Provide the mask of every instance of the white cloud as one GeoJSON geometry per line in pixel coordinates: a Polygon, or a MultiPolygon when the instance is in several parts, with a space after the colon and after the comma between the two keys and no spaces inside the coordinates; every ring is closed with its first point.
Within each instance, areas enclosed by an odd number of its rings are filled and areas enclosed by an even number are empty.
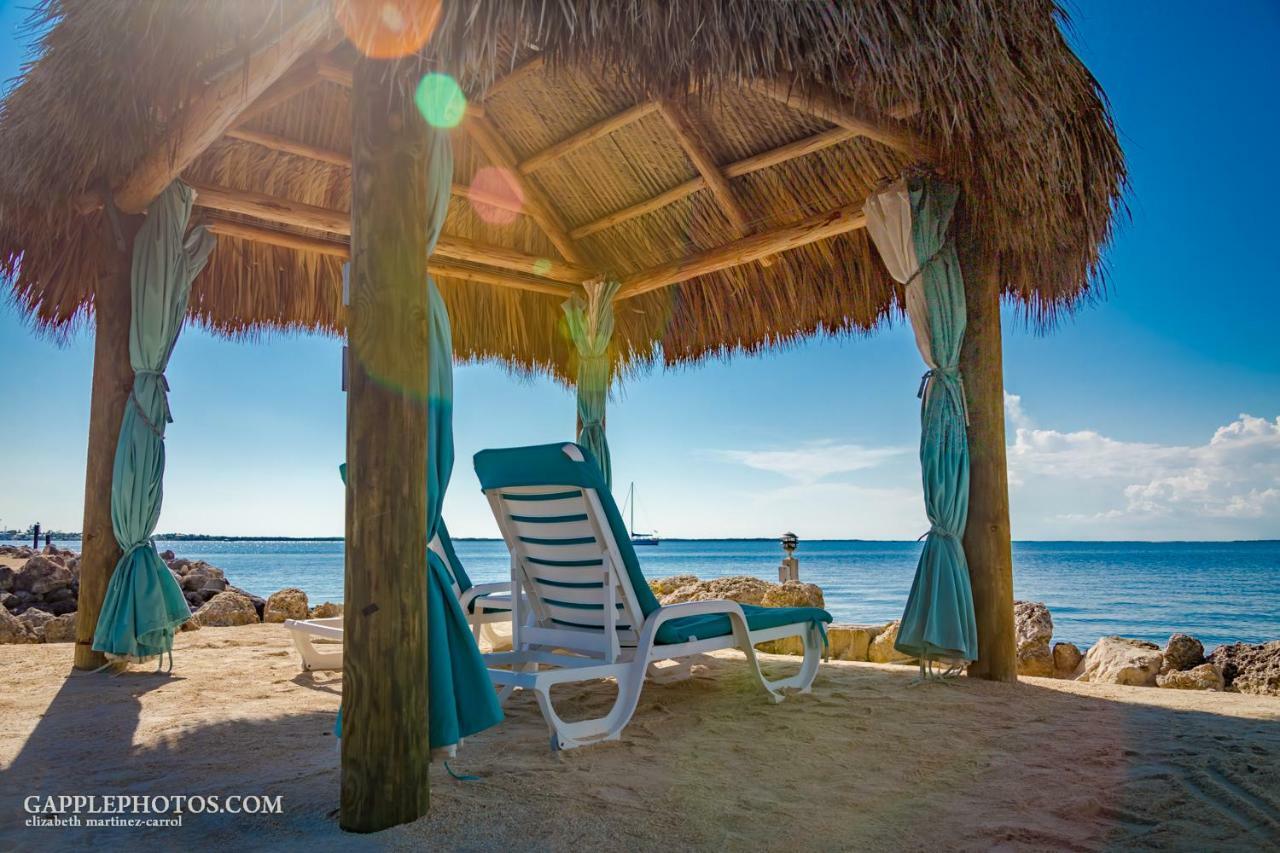
{"type": "Polygon", "coordinates": [[[771,472],[801,483],[814,483],[832,475],[843,474],[872,468],[914,449],[909,447],[867,447],[856,444],[840,444],[830,440],[825,440],[787,449],[753,450],[725,450],[713,451],[717,456],[739,463],[753,469],[771,472]]]}
{"type": "MultiPolygon", "coordinates": [[[[1018,395],[1006,394],[1006,414],[1009,433],[1008,461],[1015,537],[1031,539],[1187,539],[1272,538],[1280,535],[1280,421],[1244,414],[1218,429],[1204,443],[1180,445],[1118,439],[1094,430],[1061,431],[1037,425],[1018,395]]],[[[714,456],[786,478],[786,484],[737,496],[746,507],[762,512],[772,505],[807,518],[827,535],[871,535],[883,537],[913,535],[923,515],[913,447],[870,446],[827,440],[786,448],[719,450],[714,456]],[[867,530],[850,531],[852,520],[867,530]]]]}
{"type": "Polygon", "coordinates": [[[1017,425],[1009,452],[1010,481],[1015,487],[1014,504],[1044,504],[1040,519],[1022,512],[1024,522],[1052,527],[1056,521],[1072,523],[1089,522],[1092,537],[1174,538],[1271,537],[1280,532],[1280,417],[1272,421],[1246,414],[1218,429],[1204,445],[1171,445],[1117,440],[1091,430],[1068,432],[1034,427],[1015,396],[1013,407],[1006,401],[1008,420],[1017,425]],[[1051,513],[1049,505],[1057,503],[1059,510],[1051,513]]]}

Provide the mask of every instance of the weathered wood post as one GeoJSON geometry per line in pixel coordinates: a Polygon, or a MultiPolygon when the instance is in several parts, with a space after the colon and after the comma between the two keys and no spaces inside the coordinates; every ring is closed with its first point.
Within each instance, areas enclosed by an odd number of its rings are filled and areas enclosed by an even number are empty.
{"type": "Polygon", "coordinates": [[[74,666],[78,669],[95,669],[106,663],[104,655],[92,649],[92,641],[111,574],[122,554],[113,531],[111,515],[111,493],[114,459],[122,421],[134,377],[129,354],[131,298],[130,287],[132,240],[142,220],[138,217],[120,217],[120,235],[125,245],[118,245],[115,231],[104,215],[102,248],[107,266],[94,287],[95,336],[80,563],[80,583],[77,608],[74,666]]]}
{"type": "Polygon", "coordinates": [[[1016,681],[1016,663],[1013,609],[1011,542],[1005,430],[999,271],[995,259],[983,254],[970,233],[959,244],[965,284],[967,327],[959,359],[969,412],[968,441],[970,456],[970,497],[968,521],[963,543],[971,577],[978,634],[979,659],[969,666],[969,675],[997,681],[1016,681]]]}
{"type": "Polygon", "coordinates": [[[428,345],[427,252],[427,127],[414,106],[415,76],[409,59],[398,63],[360,58],[355,66],[353,90],[352,227],[348,329],[350,346],[347,441],[348,479],[346,518],[343,715],[341,754],[341,827],[355,832],[376,831],[424,816],[429,800],[426,507],[428,345]]]}

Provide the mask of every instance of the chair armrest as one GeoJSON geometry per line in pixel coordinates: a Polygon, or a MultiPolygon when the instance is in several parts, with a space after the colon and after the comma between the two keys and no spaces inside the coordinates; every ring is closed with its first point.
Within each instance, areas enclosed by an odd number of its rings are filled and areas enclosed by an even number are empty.
{"type": "Polygon", "coordinates": [[[478,597],[494,593],[510,592],[512,584],[508,581],[479,584],[474,585],[462,593],[459,598],[459,602],[464,612],[469,611],[470,604],[478,597]]]}
{"type": "Polygon", "coordinates": [[[655,630],[663,623],[672,619],[698,615],[735,615],[743,620],[745,626],[745,616],[739,603],[731,600],[722,599],[687,602],[661,606],[658,610],[651,613],[646,623],[646,629],[650,622],[654,623],[655,630]]]}

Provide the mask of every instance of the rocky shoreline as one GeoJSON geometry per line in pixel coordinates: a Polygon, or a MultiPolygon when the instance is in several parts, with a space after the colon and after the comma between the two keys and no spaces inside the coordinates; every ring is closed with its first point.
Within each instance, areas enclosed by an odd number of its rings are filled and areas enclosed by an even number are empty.
{"type": "MultiPolygon", "coordinates": [[[[1054,642],[1052,615],[1042,602],[1015,602],[1018,675],[1159,688],[1227,691],[1280,696],[1280,640],[1261,644],[1234,643],[1220,646],[1207,654],[1198,638],[1176,632],[1163,647],[1141,640],[1112,636],[1101,638],[1084,652],[1073,643],[1054,642]]],[[[0,644],[74,642],[80,559],[76,553],[52,547],[37,551],[25,546],[0,545],[0,633],[0,644]]],[[[167,550],[160,555],[180,585],[193,615],[181,630],[281,622],[285,620],[340,616],[343,605],[327,602],[311,607],[304,590],[287,587],[264,599],[230,584],[223,570],[204,561],[184,559],[167,550]]],[[[821,588],[795,580],[777,584],[747,575],[702,580],[690,574],[651,580],[649,585],[662,604],[721,599],[762,606],[826,606],[821,588]]],[[[829,659],[881,663],[915,664],[895,649],[898,621],[872,625],[832,624],[827,629],[829,659]]],[[[761,651],[780,654],[802,654],[798,637],[761,644],[761,651]]]]}
{"type": "MultiPolygon", "coordinates": [[[[0,640],[0,644],[74,642],[79,583],[79,555],[50,546],[38,551],[24,546],[0,545],[0,557],[18,566],[0,565],[0,640]]],[[[178,582],[193,616],[180,630],[197,630],[201,627],[226,627],[298,619],[331,617],[342,614],[342,605],[326,602],[311,608],[305,591],[297,588],[283,588],[265,599],[230,584],[223,570],[206,562],[179,558],[170,550],[159,554],[178,582]]]]}

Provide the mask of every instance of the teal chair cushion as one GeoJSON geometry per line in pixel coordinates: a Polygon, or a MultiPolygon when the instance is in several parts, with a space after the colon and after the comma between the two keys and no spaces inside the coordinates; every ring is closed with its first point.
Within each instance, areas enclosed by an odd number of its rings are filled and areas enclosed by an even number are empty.
{"type": "MultiPolygon", "coordinates": [[[[728,615],[708,614],[683,617],[665,622],[658,630],[656,640],[659,645],[671,645],[729,635],[733,631],[728,615]]],[[[803,622],[830,623],[833,617],[823,609],[806,607],[765,607],[743,604],[742,608],[750,630],[761,630],[803,622]]]]}

